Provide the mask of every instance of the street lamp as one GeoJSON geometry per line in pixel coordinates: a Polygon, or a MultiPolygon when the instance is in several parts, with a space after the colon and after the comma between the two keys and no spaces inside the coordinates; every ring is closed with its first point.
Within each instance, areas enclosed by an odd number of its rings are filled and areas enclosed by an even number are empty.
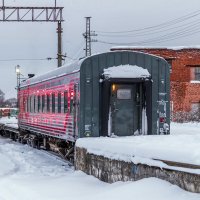
{"type": "Polygon", "coordinates": [[[17,88],[16,86],[17,92],[17,106],[19,110],[19,95],[20,81],[20,73],[21,75],[20,71],[20,67],[18,64],[15,68],[15,70],[17,77],[17,88]]]}
{"type": "Polygon", "coordinates": [[[18,64],[15,68],[15,70],[17,77],[17,90],[19,90],[20,82],[20,73],[21,75],[20,71],[20,67],[18,64]]]}
{"type": "Polygon", "coordinates": [[[16,72],[16,74],[19,74],[20,72],[20,66],[18,64],[15,68],[16,72]]]}

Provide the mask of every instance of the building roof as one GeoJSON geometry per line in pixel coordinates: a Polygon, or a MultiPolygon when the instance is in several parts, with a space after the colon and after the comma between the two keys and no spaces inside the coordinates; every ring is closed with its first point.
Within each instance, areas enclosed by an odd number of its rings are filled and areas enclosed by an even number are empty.
{"type": "Polygon", "coordinates": [[[129,50],[134,49],[161,49],[172,50],[176,50],[191,49],[195,49],[200,50],[200,45],[195,45],[193,46],[114,46],[110,49],[112,50],[119,49],[117,50],[122,49],[127,49],[125,50],[131,49],[129,50]]]}

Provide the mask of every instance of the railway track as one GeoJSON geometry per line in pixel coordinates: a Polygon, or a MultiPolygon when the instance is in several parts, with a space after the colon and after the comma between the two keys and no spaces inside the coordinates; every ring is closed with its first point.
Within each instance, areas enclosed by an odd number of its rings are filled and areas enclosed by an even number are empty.
{"type": "Polygon", "coordinates": [[[25,142],[24,143],[24,139],[16,138],[15,136],[20,134],[19,130],[11,125],[12,124],[4,124],[0,123],[0,135],[2,135],[4,137],[8,137],[13,140],[23,144],[27,143],[30,146],[34,148],[36,148],[46,153],[47,154],[57,158],[58,159],[62,159],[62,161],[66,162],[69,166],[73,166],[74,159],[67,159],[64,154],[60,151],[59,152],[59,148],[58,147],[56,151],[54,146],[54,151],[50,150],[49,148],[47,149],[42,146],[33,145],[32,143],[27,141],[25,142]]]}
{"type": "MultiPolygon", "coordinates": [[[[169,166],[181,168],[194,169],[200,169],[200,165],[196,165],[187,163],[184,163],[172,161],[160,159],[154,159],[152,160],[159,161],[160,161],[168,165],[169,166]]],[[[19,134],[19,132],[18,128],[13,127],[8,124],[1,124],[0,122],[0,131],[3,136],[5,135],[10,138],[13,139],[12,136],[14,134],[19,134]],[[4,134],[2,134],[3,132],[4,134]]],[[[44,148],[40,148],[41,150],[47,152],[45,153],[50,154],[59,158],[66,161],[67,162],[71,165],[73,165],[73,161],[75,160],[67,160],[66,158],[61,152],[57,151],[53,151],[45,150],[44,148]]]]}

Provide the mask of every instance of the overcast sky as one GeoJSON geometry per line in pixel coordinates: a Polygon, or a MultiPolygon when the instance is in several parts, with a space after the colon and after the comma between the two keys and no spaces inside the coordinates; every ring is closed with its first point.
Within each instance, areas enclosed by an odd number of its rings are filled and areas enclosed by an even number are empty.
{"type": "MultiPolygon", "coordinates": [[[[108,34],[99,32],[114,32],[134,30],[157,25],[164,22],[172,20],[197,11],[200,6],[200,0],[111,0],[57,0],[57,4],[65,7],[64,12],[64,17],[65,21],[63,24],[64,31],[63,36],[63,52],[73,58],[79,58],[83,56],[84,40],[82,34],[85,30],[85,21],[84,17],[88,16],[92,16],[91,24],[92,30],[97,31],[100,35],[95,39],[112,43],[131,43],[135,44],[138,41],[142,41],[152,39],[159,34],[164,35],[166,30],[156,30],[155,34],[149,36],[145,31],[144,36],[140,37],[130,32],[126,33],[128,37],[122,36],[113,37],[114,34],[107,36],[108,34]],[[101,35],[107,35],[104,37],[101,35]]],[[[56,32],[57,24],[53,23],[1,23],[0,42],[0,87],[6,94],[6,98],[15,97],[16,93],[15,87],[16,83],[15,66],[20,64],[23,76],[25,76],[29,73],[40,74],[56,68],[57,64],[57,60],[47,61],[20,61],[4,62],[1,60],[10,59],[37,59],[51,57],[56,57],[57,51],[57,36],[56,32]]],[[[196,34],[174,40],[169,39],[158,43],[150,43],[145,45],[156,46],[177,46],[200,45],[200,32],[196,34]]],[[[54,0],[5,0],[5,6],[54,6],[54,0]]],[[[93,43],[93,53],[108,51],[112,45],[111,44],[93,43]]],[[[197,20],[195,31],[197,32],[200,21],[198,17],[193,19],[193,21],[197,20]]],[[[180,23],[179,27],[189,26],[190,20],[185,25],[180,23]]],[[[66,62],[71,62],[69,58],[66,62]]],[[[170,28],[172,32],[173,27],[170,28]]]]}

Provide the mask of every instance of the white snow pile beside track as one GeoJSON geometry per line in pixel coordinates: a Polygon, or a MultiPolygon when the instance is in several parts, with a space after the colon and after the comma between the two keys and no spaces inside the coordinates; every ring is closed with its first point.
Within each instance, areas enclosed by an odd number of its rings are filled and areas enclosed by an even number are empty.
{"type": "Polygon", "coordinates": [[[0,124],[3,124],[13,128],[16,128],[17,130],[18,126],[18,119],[15,117],[4,117],[0,118],[0,124]]]}
{"type": "MultiPolygon", "coordinates": [[[[182,125],[178,124],[172,123],[171,135],[134,136],[109,138],[108,137],[92,138],[86,138],[78,139],[76,146],[79,147],[86,148],[89,153],[93,153],[97,155],[101,155],[108,158],[130,162],[147,164],[151,166],[166,167],[166,165],[158,161],[154,161],[154,159],[172,161],[191,164],[200,165],[200,124],[195,124],[190,123],[182,125]]],[[[181,169],[183,170],[200,174],[200,170],[181,169]]]]}
{"type": "Polygon", "coordinates": [[[176,186],[174,186],[167,182],[154,178],[145,179],[135,182],[128,182],[124,183],[120,182],[112,184],[109,184],[102,182],[95,178],[87,175],[81,172],[76,172],[65,162],[54,156],[50,155],[45,152],[34,149],[28,146],[15,143],[8,139],[0,138],[0,200],[56,200],[60,199],[65,200],[109,200],[113,199],[118,200],[124,199],[129,200],[135,199],[140,200],[200,200],[200,194],[195,194],[184,191],[176,186]]]}

